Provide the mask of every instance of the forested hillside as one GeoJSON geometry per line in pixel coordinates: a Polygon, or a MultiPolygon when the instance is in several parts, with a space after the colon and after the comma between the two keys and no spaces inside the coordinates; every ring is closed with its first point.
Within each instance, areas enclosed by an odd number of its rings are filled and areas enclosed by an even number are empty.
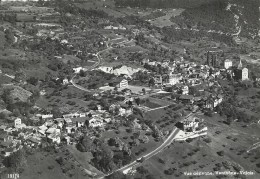
{"type": "Polygon", "coordinates": [[[115,0],[116,4],[116,6],[123,6],[138,7],[147,8],[145,7],[152,8],[191,8],[201,6],[201,5],[210,3],[215,2],[220,0],[115,0]]]}

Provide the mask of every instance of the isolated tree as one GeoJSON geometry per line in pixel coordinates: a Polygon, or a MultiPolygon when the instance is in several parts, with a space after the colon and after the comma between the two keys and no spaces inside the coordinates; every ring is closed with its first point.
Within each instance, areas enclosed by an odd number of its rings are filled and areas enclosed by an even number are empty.
{"type": "Polygon", "coordinates": [[[139,167],[138,168],[137,166],[136,171],[142,175],[145,175],[149,173],[147,169],[145,167],[141,166],[139,167]]]}
{"type": "Polygon", "coordinates": [[[136,98],[135,101],[137,105],[140,105],[140,101],[141,102],[140,98],[136,98]]]}
{"type": "Polygon", "coordinates": [[[58,107],[54,107],[51,112],[52,113],[54,118],[58,118],[62,117],[62,114],[59,108],[58,107]]]}
{"type": "Polygon", "coordinates": [[[80,141],[77,145],[77,149],[82,152],[88,152],[92,150],[93,148],[93,143],[91,139],[87,136],[83,136],[85,137],[82,137],[80,141]]]}
{"type": "Polygon", "coordinates": [[[5,37],[6,41],[8,44],[12,44],[13,43],[15,38],[14,39],[14,35],[12,31],[13,30],[7,29],[5,31],[5,37]]]}
{"type": "Polygon", "coordinates": [[[15,75],[15,76],[14,80],[18,82],[23,81],[25,81],[26,77],[26,74],[24,72],[20,71],[19,73],[18,71],[15,75]]]}
{"type": "Polygon", "coordinates": [[[84,77],[86,76],[85,72],[82,70],[80,70],[79,75],[79,76],[84,77]]]}
{"type": "Polygon", "coordinates": [[[38,84],[39,79],[36,77],[31,77],[26,81],[29,83],[35,86],[38,84]]]}
{"type": "Polygon", "coordinates": [[[149,81],[149,85],[148,83],[149,87],[152,86],[152,88],[155,84],[155,82],[154,78],[151,78],[149,81]]]}
{"type": "Polygon", "coordinates": [[[142,88],[142,91],[145,96],[146,92],[145,88],[142,88]]]}

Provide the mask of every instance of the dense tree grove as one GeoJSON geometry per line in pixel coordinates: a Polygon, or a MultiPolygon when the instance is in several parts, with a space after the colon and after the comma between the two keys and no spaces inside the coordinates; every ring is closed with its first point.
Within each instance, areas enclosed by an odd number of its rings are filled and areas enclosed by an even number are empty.
{"type": "Polygon", "coordinates": [[[22,169],[26,164],[27,160],[26,159],[26,154],[24,150],[22,149],[18,150],[18,151],[13,153],[9,156],[4,159],[3,164],[7,167],[14,171],[18,171],[22,169]]]}

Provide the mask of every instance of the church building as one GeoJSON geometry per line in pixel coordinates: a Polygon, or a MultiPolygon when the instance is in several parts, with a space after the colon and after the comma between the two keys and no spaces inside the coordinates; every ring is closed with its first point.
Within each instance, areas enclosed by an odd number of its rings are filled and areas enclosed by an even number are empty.
{"type": "Polygon", "coordinates": [[[243,67],[242,63],[241,58],[237,68],[234,70],[234,79],[238,80],[242,80],[242,81],[250,79],[248,77],[248,70],[247,68],[243,68],[243,67]]]}

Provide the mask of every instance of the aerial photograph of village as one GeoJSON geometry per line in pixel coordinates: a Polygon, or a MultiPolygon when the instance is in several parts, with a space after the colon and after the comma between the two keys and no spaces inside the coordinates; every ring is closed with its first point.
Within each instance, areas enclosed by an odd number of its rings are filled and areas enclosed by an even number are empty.
{"type": "Polygon", "coordinates": [[[0,0],[0,179],[185,179],[260,179],[260,0],[0,0]]]}

